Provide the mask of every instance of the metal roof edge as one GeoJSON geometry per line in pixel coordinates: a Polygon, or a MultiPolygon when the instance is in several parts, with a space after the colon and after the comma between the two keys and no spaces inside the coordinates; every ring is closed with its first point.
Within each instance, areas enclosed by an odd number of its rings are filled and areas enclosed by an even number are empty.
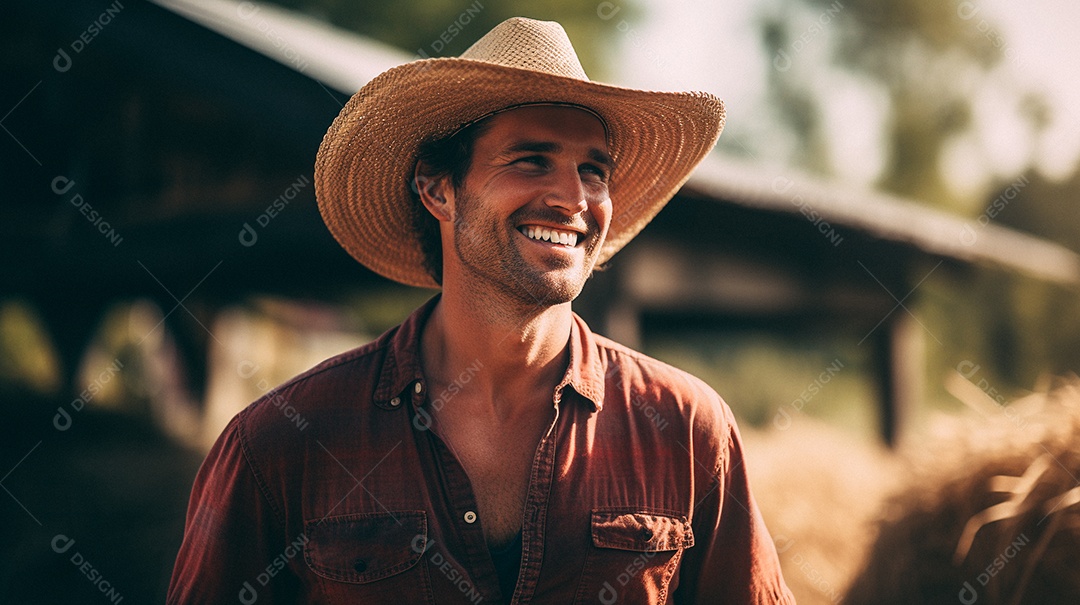
{"type": "Polygon", "coordinates": [[[878,239],[908,244],[929,254],[971,262],[984,262],[1062,284],[1080,285],[1080,255],[1059,244],[1028,234],[975,219],[969,219],[927,206],[916,201],[879,191],[844,185],[788,169],[771,169],[714,152],[703,161],[684,186],[686,190],[714,199],[747,207],[792,214],[799,213],[808,218],[862,231],[878,239]]]}
{"type": "Polygon", "coordinates": [[[311,77],[340,92],[351,95],[376,76],[390,68],[416,58],[393,47],[332,25],[308,15],[269,4],[228,0],[151,0],[152,2],[311,77]]]}

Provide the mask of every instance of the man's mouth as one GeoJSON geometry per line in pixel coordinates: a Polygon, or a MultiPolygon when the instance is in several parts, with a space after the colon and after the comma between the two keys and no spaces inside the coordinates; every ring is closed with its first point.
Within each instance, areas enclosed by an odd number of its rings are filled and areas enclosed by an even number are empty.
{"type": "Polygon", "coordinates": [[[517,228],[521,233],[530,239],[564,245],[570,247],[574,247],[578,244],[579,233],[572,231],[553,229],[549,227],[544,227],[529,225],[525,225],[517,228]]]}

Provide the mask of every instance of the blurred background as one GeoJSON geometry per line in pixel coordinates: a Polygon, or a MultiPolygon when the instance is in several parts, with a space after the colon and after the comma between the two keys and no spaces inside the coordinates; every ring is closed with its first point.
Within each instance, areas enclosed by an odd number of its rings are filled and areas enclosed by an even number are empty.
{"type": "Polygon", "coordinates": [[[1080,498],[1075,441],[1076,370],[1080,367],[1080,213],[1073,206],[1080,184],[1080,47],[1074,35],[1080,7],[1060,0],[896,0],[626,0],[605,2],[453,0],[395,3],[283,0],[278,3],[225,0],[16,0],[0,19],[0,251],[0,385],[4,546],[0,574],[4,594],[16,602],[161,602],[180,541],[190,485],[204,454],[232,415],[281,382],[328,357],[374,339],[434,293],[388,283],[352,261],[323,227],[314,201],[313,162],[322,135],[351,94],[388,67],[419,58],[458,55],[499,21],[516,14],[562,22],[592,79],[647,89],[709,91],[725,99],[729,119],[718,147],[649,228],[594,277],[574,307],[595,330],[704,378],[728,401],[741,422],[758,499],[799,603],[877,602],[973,602],[1066,602],[1079,581],[1071,565],[1079,524],[1068,515],[1080,498]],[[969,544],[965,537],[971,518],[989,526],[969,544]]]}

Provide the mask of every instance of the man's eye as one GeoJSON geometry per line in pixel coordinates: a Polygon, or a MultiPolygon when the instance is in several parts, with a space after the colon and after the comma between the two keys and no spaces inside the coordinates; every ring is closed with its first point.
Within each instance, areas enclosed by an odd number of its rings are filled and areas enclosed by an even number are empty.
{"type": "Polygon", "coordinates": [[[583,172],[590,173],[598,177],[602,180],[606,181],[608,176],[607,171],[601,167],[591,164],[585,164],[580,167],[580,170],[583,172]]]}
{"type": "Polygon", "coordinates": [[[542,156],[529,156],[518,159],[516,162],[519,163],[524,163],[531,164],[538,167],[547,167],[548,164],[547,159],[542,156]]]}

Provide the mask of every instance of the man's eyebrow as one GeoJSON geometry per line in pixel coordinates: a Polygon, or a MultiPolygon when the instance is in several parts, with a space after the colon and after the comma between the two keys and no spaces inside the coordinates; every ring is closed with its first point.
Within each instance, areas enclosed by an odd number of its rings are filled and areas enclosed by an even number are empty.
{"type": "Polygon", "coordinates": [[[506,149],[506,153],[532,152],[539,153],[556,153],[562,150],[561,145],[553,142],[549,142],[529,140],[525,140],[516,143],[506,149]]]}
{"type": "Polygon", "coordinates": [[[596,148],[591,148],[588,153],[589,158],[598,163],[603,165],[610,170],[614,169],[614,160],[610,155],[596,148]]]}
{"type": "MultiPolygon", "coordinates": [[[[557,143],[541,141],[525,140],[514,144],[506,149],[505,153],[510,154],[523,152],[542,153],[557,153],[562,150],[562,146],[557,143]]],[[[588,152],[588,157],[593,161],[603,165],[610,169],[614,169],[614,162],[610,155],[600,149],[592,148],[588,152]]]]}

